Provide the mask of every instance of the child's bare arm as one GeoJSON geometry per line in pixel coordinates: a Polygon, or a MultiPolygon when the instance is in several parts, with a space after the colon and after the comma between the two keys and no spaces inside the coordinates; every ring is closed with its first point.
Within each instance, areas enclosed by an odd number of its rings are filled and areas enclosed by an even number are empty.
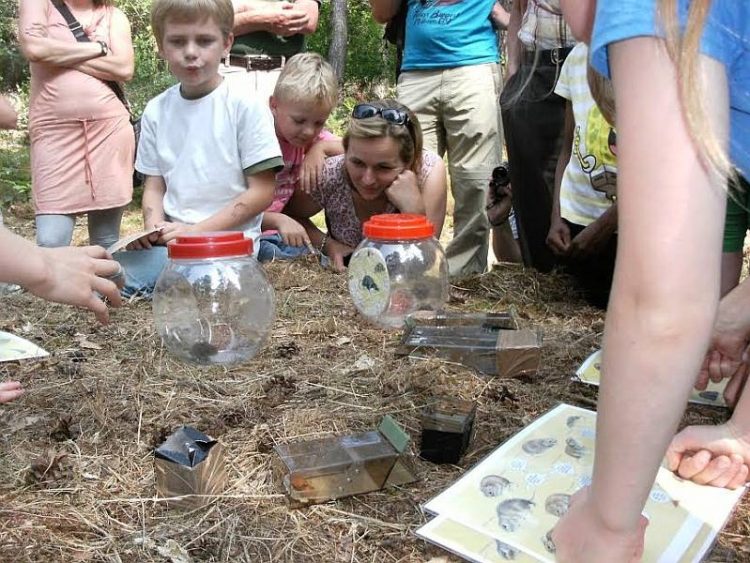
{"type": "Polygon", "coordinates": [[[168,232],[163,232],[161,237],[165,243],[179,234],[188,230],[192,232],[207,232],[231,230],[245,223],[253,217],[261,213],[272,203],[275,186],[275,170],[265,170],[246,176],[247,190],[233,200],[227,205],[203,221],[178,231],[168,232]]]}
{"type": "Polygon", "coordinates": [[[311,244],[310,238],[307,233],[305,228],[295,219],[283,213],[271,212],[265,211],[263,217],[262,230],[276,230],[282,238],[283,242],[290,246],[300,247],[305,246],[312,251],[314,250],[311,244]]]}
{"type": "Polygon", "coordinates": [[[341,138],[332,139],[319,141],[312,145],[306,154],[300,168],[299,181],[299,186],[302,191],[309,194],[315,187],[321,177],[325,162],[326,157],[336,156],[344,153],[344,148],[341,138]]]}
{"type": "MultiPolygon", "coordinates": [[[[142,198],[142,210],[144,230],[149,230],[155,227],[159,227],[163,225],[165,221],[165,215],[163,207],[163,201],[166,190],[166,185],[162,176],[146,176],[144,184],[144,190],[142,198]]],[[[150,248],[159,242],[160,232],[155,232],[141,238],[127,245],[127,250],[137,250],[150,248]]]]}

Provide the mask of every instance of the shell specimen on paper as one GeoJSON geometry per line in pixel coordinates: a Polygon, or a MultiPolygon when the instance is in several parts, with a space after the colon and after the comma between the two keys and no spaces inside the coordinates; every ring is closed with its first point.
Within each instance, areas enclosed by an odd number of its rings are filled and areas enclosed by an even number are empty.
{"type": "Polygon", "coordinates": [[[480,489],[484,496],[492,498],[500,496],[511,484],[509,480],[501,476],[493,475],[485,475],[480,482],[480,489]]]}
{"type": "Polygon", "coordinates": [[[513,532],[517,530],[521,524],[528,516],[535,503],[529,499],[513,498],[501,502],[497,507],[497,514],[499,526],[506,532],[513,532]]]}
{"type": "Polygon", "coordinates": [[[545,510],[554,516],[561,517],[566,513],[569,507],[570,495],[562,493],[553,493],[546,498],[545,505],[545,510]]]}
{"type": "Polygon", "coordinates": [[[535,439],[525,442],[522,446],[522,450],[526,453],[532,455],[539,455],[544,453],[557,444],[557,440],[554,438],[543,438],[539,439],[535,439]]]}
{"type": "Polygon", "coordinates": [[[566,444],[565,453],[574,458],[579,459],[585,455],[586,451],[586,447],[575,439],[576,438],[570,438],[566,439],[566,444]]]}
{"type": "Polygon", "coordinates": [[[518,554],[518,550],[515,548],[499,540],[495,540],[496,542],[496,549],[498,553],[503,559],[508,560],[514,560],[518,554]]]}

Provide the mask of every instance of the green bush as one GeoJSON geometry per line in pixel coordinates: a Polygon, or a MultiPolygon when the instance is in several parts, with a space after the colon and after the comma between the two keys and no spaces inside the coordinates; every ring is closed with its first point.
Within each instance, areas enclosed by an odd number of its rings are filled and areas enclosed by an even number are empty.
{"type": "MultiPolygon", "coordinates": [[[[348,29],[347,56],[344,83],[361,83],[393,81],[395,75],[395,48],[383,40],[383,28],[373,20],[368,0],[349,0],[347,8],[348,16],[348,29]]],[[[330,21],[331,13],[331,6],[329,2],[323,2],[317,32],[308,39],[308,49],[326,55],[331,41],[330,21]]]]}

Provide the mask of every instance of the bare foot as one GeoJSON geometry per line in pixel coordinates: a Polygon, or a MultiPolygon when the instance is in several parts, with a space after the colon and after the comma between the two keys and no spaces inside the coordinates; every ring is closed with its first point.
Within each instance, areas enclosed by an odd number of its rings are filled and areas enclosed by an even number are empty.
{"type": "Polygon", "coordinates": [[[24,392],[21,383],[17,381],[6,381],[4,382],[0,382],[0,403],[3,403],[11,401],[21,396],[24,392]]]}
{"type": "Polygon", "coordinates": [[[737,488],[745,484],[750,473],[750,443],[741,437],[731,423],[713,426],[691,426],[684,429],[674,437],[667,451],[667,460],[669,469],[676,472],[680,477],[702,484],[732,489],[737,488]]]}

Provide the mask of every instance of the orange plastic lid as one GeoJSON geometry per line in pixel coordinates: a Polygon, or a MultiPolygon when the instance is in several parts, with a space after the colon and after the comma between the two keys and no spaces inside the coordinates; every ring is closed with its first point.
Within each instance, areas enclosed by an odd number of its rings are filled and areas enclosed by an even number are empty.
{"type": "Polygon", "coordinates": [[[363,226],[363,233],[365,237],[378,240],[412,240],[423,239],[433,237],[435,233],[435,226],[427,220],[426,216],[414,214],[382,214],[371,217],[363,226]]]}
{"type": "Polygon", "coordinates": [[[253,239],[246,239],[243,232],[211,232],[180,235],[168,244],[168,254],[171,259],[201,259],[251,255],[253,251],[253,239]]]}

